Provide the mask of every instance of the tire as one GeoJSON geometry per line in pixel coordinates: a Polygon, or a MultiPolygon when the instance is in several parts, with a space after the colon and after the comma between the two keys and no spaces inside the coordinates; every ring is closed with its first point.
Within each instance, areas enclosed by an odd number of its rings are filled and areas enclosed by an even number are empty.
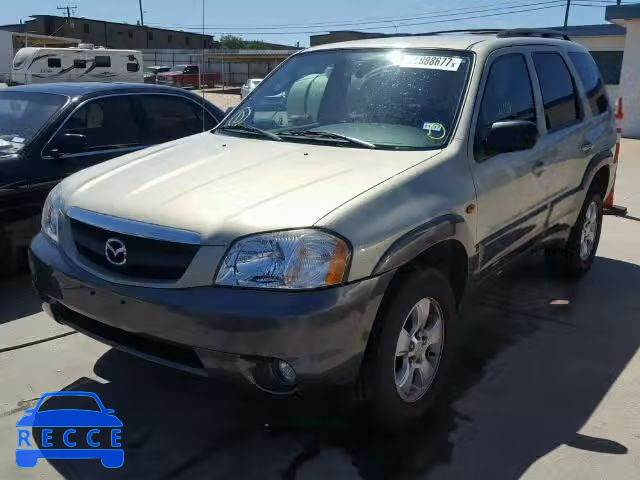
{"type": "Polygon", "coordinates": [[[572,278],[576,278],[585,274],[592,266],[600,239],[603,216],[603,200],[601,194],[592,189],[588,193],[576,223],[571,230],[567,243],[561,248],[545,248],[545,259],[550,272],[557,276],[572,278]],[[587,242],[586,248],[584,236],[587,229],[592,240],[587,242]]]}
{"type": "Polygon", "coordinates": [[[433,404],[442,388],[452,361],[457,335],[458,323],[456,303],[453,292],[446,277],[437,270],[431,268],[412,272],[402,279],[398,288],[394,288],[390,302],[378,316],[370,341],[362,372],[362,389],[370,418],[376,426],[386,431],[399,431],[415,424],[415,420],[424,415],[433,404]],[[426,298],[429,304],[426,326],[426,338],[421,345],[413,341],[408,342],[414,346],[401,347],[400,336],[404,337],[403,344],[410,338],[417,316],[424,316],[426,298]],[[427,389],[420,394],[420,380],[427,377],[427,389]],[[403,379],[413,382],[415,388],[409,389],[403,379]],[[443,329],[436,327],[438,315],[443,329]],[[412,368],[420,372],[407,374],[412,368]],[[437,343],[438,331],[441,342],[437,343]],[[413,364],[408,360],[412,356],[413,364]]]}

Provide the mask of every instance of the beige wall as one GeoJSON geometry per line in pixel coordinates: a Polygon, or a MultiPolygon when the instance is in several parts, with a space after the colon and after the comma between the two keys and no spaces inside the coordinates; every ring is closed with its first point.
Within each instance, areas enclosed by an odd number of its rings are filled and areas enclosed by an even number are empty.
{"type": "Polygon", "coordinates": [[[624,50],[625,42],[625,36],[610,36],[588,37],[577,37],[573,36],[572,40],[577,43],[581,44],[592,51],[620,51],[624,50]]]}

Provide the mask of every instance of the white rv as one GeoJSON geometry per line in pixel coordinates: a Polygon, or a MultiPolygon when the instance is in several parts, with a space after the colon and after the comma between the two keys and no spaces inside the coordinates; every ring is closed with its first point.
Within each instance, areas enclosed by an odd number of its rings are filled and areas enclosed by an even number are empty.
{"type": "Polygon", "coordinates": [[[19,49],[14,58],[11,73],[11,84],[23,84],[61,82],[113,81],[122,82],[143,82],[143,67],[142,55],[140,51],[132,50],[113,50],[100,47],[96,48],[89,44],[81,44],[77,47],[65,48],[28,47],[19,49]]]}

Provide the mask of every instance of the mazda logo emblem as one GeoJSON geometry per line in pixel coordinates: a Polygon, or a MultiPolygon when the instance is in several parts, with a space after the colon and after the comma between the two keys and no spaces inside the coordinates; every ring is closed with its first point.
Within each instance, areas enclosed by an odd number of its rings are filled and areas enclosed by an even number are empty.
{"type": "Polygon", "coordinates": [[[116,266],[124,266],[127,261],[127,251],[126,246],[123,241],[116,238],[109,238],[105,244],[105,256],[108,262],[116,266]]]}

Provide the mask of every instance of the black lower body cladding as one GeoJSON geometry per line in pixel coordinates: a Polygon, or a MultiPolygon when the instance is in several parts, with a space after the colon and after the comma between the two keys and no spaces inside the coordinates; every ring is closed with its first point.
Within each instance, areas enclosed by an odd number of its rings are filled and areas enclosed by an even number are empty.
{"type": "Polygon", "coordinates": [[[129,286],[109,282],[95,276],[77,265],[41,233],[31,242],[30,263],[35,286],[50,313],[57,321],[67,324],[88,335],[132,353],[179,368],[206,375],[220,373],[242,376],[262,388],[273,390],[267,367],[284,359],[296,372],[295,388],[349,385],[356,382],[372,326],[392,272],[339,287],[302,292],[270,291],[210,286],[176,289],[129,286]]]}

